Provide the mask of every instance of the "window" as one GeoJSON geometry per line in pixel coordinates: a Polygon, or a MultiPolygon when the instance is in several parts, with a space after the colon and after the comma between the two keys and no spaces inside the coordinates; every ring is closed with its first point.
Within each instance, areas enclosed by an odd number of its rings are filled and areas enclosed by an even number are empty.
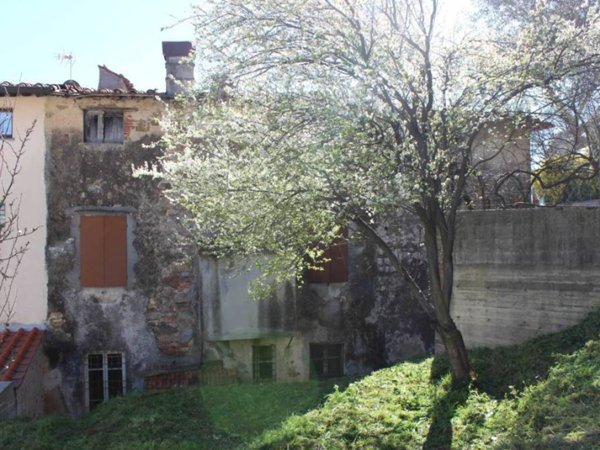
{"type": "Polygon", "coordinates": [[[254,381],[260,382],[267,381],[271,381],[275,380],[275,363],[274,359],[275,353],[275,345],[258,345],[253,347],[253,375],[254,381]]]}
{"type": "Polygon", "coordinates": [[[125,358],[123,353],[109,352],[88,353],[86,363],[86,378],[88,405],[90,410],[107,400],[124,394],[126,390],[126,383],[125,358]]]}
{"type": "Polygon", "coordinates": [[[325,261],[317,265],[321,270],[309,270],[307,273],[307,281],[310,283],[335,283],[348,281],[348,266],[347,257],[348,251],[347,240],[344,236],[334,242],[331,246],[326,249],[322,257],[325,261]]]}
{"type": "Polygon", "coordinates": [[[2,228],[6,222],[6,212],[5,203],[2,203],[0,206],[0,228],[2,228]]]}
{"type": "Polygon", "coordinates": [[[321,379],[339,377],[343,376],[343,360],[342,356],[343,344],[315,344],[310,344],[310,359],[311,377],[321,379]]]}
{"type": "Polygon", "coordinates": [[[81,287],[125,287],[127,283],[127,215],[80,215],[80,281],[81,287]]]}
{"type": "Polygon", "coordinates": [[[108,111],[88,110],[84,112],[84,138],[85,142],[94,143],[123,143],[123,111],[108,111]]]}
{"type": "Polygon", "coordinates": [[[13,113],[12,109],[0,108],[0,138],[11,138],[13,135],[13,113]]]}

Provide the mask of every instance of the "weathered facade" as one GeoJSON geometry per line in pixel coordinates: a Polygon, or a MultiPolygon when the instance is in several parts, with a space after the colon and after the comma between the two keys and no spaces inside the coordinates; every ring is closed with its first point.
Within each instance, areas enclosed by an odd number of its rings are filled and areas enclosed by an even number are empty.
{"type": "Polygon", "coordinates": [[[52,365],[49,389],[60,389],[70,412],[80,413],[87,400],[84,369],[86,355],[111,351],[124,355],[125,385],[136,390],[142,389],[144,372],[174,365],[199,364],[201,352],[196,295],[192,282],[193,252],[179,244],[177,225],[168,218],[168,206],[161,198],[157,184],[153,180],[132,177],[133,167],[156,162],[158,151],[152,148],[160,133],[158,123],[163,105],[152,95],[118,94],[49,97],[46,111],[47,133],[48,221],[49,317],[52,333],[47,345],[52,365]],[[122,115],[122,142],[86,142],[84,117],[89,110],[122,115]],[[121,258],[124,262],[123,279],[111,282],[101,277],[118,276],[110,273],[121,258]],[[125,229],[119,239],[108,233],[119,233],[108,228],[110,219],[123,220],[125,229]],[[104,253],[105,261],[85,259],[84,249],[91,246],[91,254],[104,253]],[[100,279],[86,273],[102,264],[100,279]],[[88,242],[104,232],[104,242],[88,242]],[[110,252],[121,252],[116,257],[110,252]]]}
{"type": "MultiPolygon", "coordinates": [[[[344,265],[336,280],[330,281],[308,276],[302,286],[285,285],[272,299],[256,302],[248,296],[248,283],[257,275],[252,268],[238,261],[218,260],[204,257],[200,258],[199,282],[200,286],[206,360],[220,360],[228,368],[234,368],[242,380],[256,379],[256,361],[252,359],[259,347],[269,346],[272,350],[272,379],[279,381],[302,381],[312,376],[359,375],[404,359],[432,352],[433,333],[427,318],[407,292],[408,288],[392,268],[391,264],[372,243],[353,236],[350,229],[350,238],[344,250],[344,265]],[[322,358],[328,359],[329,367],[321,367],[322,358]]],[[[407,265],[423,277],[424,262],[420,244],[421,238],[414,224],[396,217],[396,247],[407,265]]]]}

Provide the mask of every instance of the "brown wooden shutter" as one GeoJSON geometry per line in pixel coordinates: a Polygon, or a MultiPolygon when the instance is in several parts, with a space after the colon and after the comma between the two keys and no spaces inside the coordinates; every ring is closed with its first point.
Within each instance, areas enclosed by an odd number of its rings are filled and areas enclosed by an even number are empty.
{"type": "Polygon", "coordinates": [[[82,287],[99,287],[104,286],[104,216],[88,216],[82,215],[80,218],[80,281],[82,287]]]}
{"type": "Polygon", "coordinates": [[[325,250],[322,258],[329,261],[317,265],[324,270],[309,270],[307,273],[307,281],[310,283],[331,283],[344,282],[348,281],[348,262],[347,230],[344,229],[341,237],[335,240],[330,247],[325,250]]]}
{"type": "Polygon", "coordinates": [[[329,282],[333,283],[342,282],[346,282],[348,279],[348,267],[347,254],[348,248],[346,239],[340,238],[328,249],[330,261],[329,263],[330,271],[329,282]]]}
{"type": "Polygon", "coordinates": [[[105,257],[104,264],[105,282],[104,286],[109,287],[127,286],[127,219],[125,215],[104,216],[104,251],[105,257]]]}
{"type": "MultiPolygon", "coordinates": [[[[315,265],[323,270],[318,270],[316,269],[312,270],[308,270],[306,275],[308,283],[328,283],[330,278],[330,266],[329,262],[324,262],[315,265]]],[[[329,249],[326,249],[322,257],[324,259],[329,259],[329,249]]]]}
{"type": "Polygon", "coordinates": [[[110,215],[106,216],[92,215],[88,216],[82,215],[80,219],[80,281],[82,287],[121,287],[127,285],[127,218],[123,215],[110,215]]]}

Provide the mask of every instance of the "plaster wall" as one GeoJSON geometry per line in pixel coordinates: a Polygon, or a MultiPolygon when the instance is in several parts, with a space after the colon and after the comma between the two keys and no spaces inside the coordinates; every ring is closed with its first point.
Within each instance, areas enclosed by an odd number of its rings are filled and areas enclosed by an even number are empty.
{"type": "Polygon", "coordinates": [[[463,335],[466,344],[469,348],[484,346],[493,347],[518,343],[539,335],[554,332],[576,324],[590,311],[600,306],[600,208],[568,207],[567,208],[488,211],[465,211],[460,214],[455,254],[455,285],[451,313],[463,335]]]}
{"type": "Polygon", "coordinates": [[[221,351],[224,356],[223,361],[225,368],[235,368],[240,380],[245,381],[252,381],[253,377],[253,346],[258,345],[273,345],[275,349],[275,381],[280,382],[298,382],[307,380],[309,377],[308,366],[308,354],[305,348],[305,340],[300,336],[293,336],[281,338],[230,341],[226,343],[221,343],[221,351]]]}
{"type": "Polygon", "coordinates": [[[206,339],[211,341],[220,340],[254,339],[282,334],[289,335],[294,328],[295,306],[296,300],[294,287],[290,284],[285,285],[278,289],[274,296],[268,299],[258,301],[251,298],[249,292],[250,282],[259,277],[259,272],[255,265],[248,261],[238,259],[224,258],[219,260],[209,257],[200,257],[199,262],[200,276],[202,280],[202,297],[205,301],[203,307],[204,326],[206,339]]]}
{"type": "MultiPolygon", "coordinates": [[[[14,323],[41,323],[45,321],[47,309],[47,276],[45,260],[46,226],[47,207],[46,202],[46,186],[44,177],[46,145],[44,132],[45,122],[45,98],[25,96],[16,97],[0,97],[0,108],[13,108],[13,137],[4,143],[3,155],[11,162],[11,153],[8,147],[19,148],[28,130],[34,126],[25,147],[25,152],[20,163],[20,171],[15,180],[11,195],[8,200],[20,205],[18,216],[19,230],[31,230],[38,227],[34,233],[20,240],[23,244],[29,240],[29,247],[24,256],[12,287],[12,295],[14,306],[10,321],[14,323]]],[[[1,292],[0,303],[6,296],[6,292],[1,292]]],[[[7,251],[5,242],[1,251],[7,251]]],[[[2,183],[9,181],[5,176],[2,183]]],[[[0,320],[7,319],[0,315],[0,320]]]]}

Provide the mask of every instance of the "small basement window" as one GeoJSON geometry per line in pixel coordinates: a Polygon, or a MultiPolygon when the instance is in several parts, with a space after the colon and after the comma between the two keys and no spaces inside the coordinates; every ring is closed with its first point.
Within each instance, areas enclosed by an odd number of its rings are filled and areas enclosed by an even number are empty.
{"type": "Polygon", "coordinates": [[[0,108],[0,138],[12,138],[13,134],[13,113],[12,109],[4,108],[0,108]]]}
{"type": "Polygon", "coordinates": [[[342,358],[343,345],[338,343],[310,343],[310,362],[311,376],[312,378],[323,379],[343,376],[343,356],[342,358]]]}
{"type": "Polygon", "coordinates": [[[123,143],[124,138],[123,125],[123,111],[118,111],[85,110],[84,113],[84,141],[90,143],[123,143]]]}
{"type": "Polygon", "coordinates": [[[253,377],[254,381],[258,382],[271,381],[275,380],[275,345],[257,345],[253,347],[253,377]]]}
{"type": "Polygon", "coordinates": [[[115,397],[123,395],[126,391],[126,381],[125,358],[123,353],[113,352],[96,352],[87,355],[85,372],[86,376],[88,407],[91,410],[103,402],[115,397]]]}

